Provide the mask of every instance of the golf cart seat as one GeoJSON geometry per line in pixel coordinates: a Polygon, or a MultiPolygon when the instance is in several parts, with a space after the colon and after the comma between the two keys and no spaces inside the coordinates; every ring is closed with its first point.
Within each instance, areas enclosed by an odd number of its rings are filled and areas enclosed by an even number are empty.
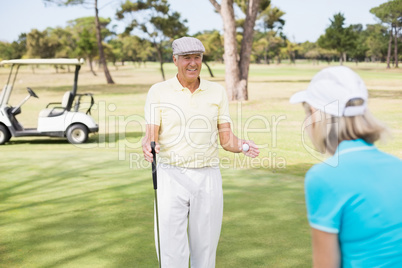
{"type": "Polygon", "coordinates": [[[44,110],[40,111],[39,116],[40,117],[52,117],[57,116],[62,114],[66,111],[70,111],[73,99],[73,94],[69,91],[68,91],[63,95],[62,102],[57,102],[49,103],[44,110]],[[60,106],[56,106],[52,108],[49,108],[50,105],[62,105],[60,106]]]}

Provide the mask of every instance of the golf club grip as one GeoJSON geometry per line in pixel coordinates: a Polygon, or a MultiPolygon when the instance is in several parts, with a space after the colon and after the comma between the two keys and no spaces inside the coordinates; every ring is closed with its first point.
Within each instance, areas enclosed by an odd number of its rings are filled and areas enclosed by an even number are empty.
{"type": "Polygon", "coordinates": [[[157,179],[156,162],[156,156],[155,147],[156,145],[154,141],[151,141],[151,152],[153,156],[152,169],[153,184],[155,191],[157,188],[157,179]]]}

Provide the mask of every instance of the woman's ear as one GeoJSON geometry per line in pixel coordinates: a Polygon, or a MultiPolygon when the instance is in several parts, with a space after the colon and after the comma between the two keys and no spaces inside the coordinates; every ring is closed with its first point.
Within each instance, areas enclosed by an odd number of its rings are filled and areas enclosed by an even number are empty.
{"type": "Polygon", "coordinates": [[[317,111],[316,110],[314,107],[310,106],[310,110],[311,114],[313,114],[317,111]]]}
{"type": "Polygon", "coordinates": [[[311,124],[311,128],[314,129],[318,127],[317,123],[321,122],[323,114],[317,109],[311,106],[310,105],[310,109],[311,115],[310,113],[311,124]]]}

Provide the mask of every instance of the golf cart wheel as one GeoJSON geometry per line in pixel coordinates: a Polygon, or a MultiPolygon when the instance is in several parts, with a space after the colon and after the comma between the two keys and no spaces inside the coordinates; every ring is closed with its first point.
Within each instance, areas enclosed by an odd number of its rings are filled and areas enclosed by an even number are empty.
{"type": "Polygon", "coordinates": [[[68,141],[73,144],[78,144],[85,143],[88,139],[88,131],[87,127],[81,124],[74,124],[69,127],[66,134],[68,141]]]}
{"type": "Polygon", "coordinates": [[[11,135],[7,127],[1,124],[0,125],[0,145],[2,145],[9,141],[11,137],[11,135]]]}

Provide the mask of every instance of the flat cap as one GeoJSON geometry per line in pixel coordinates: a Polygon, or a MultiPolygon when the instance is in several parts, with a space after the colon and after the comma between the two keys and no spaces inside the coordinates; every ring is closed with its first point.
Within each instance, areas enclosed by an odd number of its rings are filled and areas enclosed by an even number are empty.
{"type": "Polygon", "coordinates": [[[205,49],[201,41],[196,38],[192,37],[183,37],[173,41],[172,46],[173,51],[173,55],[182,55],[195,54],[204,53],[205,49]]]}

